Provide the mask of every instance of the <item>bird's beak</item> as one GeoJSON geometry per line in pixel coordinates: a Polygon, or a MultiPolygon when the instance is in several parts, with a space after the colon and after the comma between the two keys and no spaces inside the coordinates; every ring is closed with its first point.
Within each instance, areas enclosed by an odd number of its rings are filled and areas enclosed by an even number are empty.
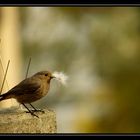
{"type": "Polygon", "coordinates": [[[49,77],[52,79],[53,78],[57,78],[54,76],[49,77]]]}

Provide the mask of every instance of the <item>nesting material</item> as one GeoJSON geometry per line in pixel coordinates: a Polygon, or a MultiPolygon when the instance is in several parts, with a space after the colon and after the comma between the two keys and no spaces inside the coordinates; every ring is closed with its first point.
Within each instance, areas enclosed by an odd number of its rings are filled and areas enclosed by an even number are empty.
{"type": "Polygon", "coordinates": [[[57,80],[62,84],[65,85],[67,84],[68,76],[62,72],[56,72],[58,71],[55,72],[52,74],[55,78],[57,80]]]}

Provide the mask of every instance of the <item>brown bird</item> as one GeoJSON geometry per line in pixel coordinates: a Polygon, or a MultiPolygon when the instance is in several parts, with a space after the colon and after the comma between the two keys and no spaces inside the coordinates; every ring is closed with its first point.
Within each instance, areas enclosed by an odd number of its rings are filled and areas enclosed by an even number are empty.
{"type": "Polygon", "coordinates": [[[17,85],[7,92],[7,93],[0,95],[0,101],[12,98],[14,98],[28,110],[31,115],[38,117],[38,116],[33,113],[36,111],[42,111],[40,110],[35,109],[31,103],[36,101],[40,99],[46,95],[47,95],[48,92],[50,87],[50,82],[52,78],[56,78],[48,71],[42,71],[33,75],[33,76],[26,79],[22,81],[17,85]],[[31,106],[34,110],[29,110],[25,104],[30,104],[31,106]]]}

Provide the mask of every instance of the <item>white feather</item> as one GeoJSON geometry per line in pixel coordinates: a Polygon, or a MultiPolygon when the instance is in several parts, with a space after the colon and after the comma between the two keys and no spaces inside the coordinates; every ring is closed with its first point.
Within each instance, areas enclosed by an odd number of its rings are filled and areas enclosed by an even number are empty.
{"type": "Polygon", "coordinates": [[[66,85],[68,77],[67,75],[62,72],[55,72],[52,74],[55,78],[55,79],[62,83],[64,85],[66,85]]]}

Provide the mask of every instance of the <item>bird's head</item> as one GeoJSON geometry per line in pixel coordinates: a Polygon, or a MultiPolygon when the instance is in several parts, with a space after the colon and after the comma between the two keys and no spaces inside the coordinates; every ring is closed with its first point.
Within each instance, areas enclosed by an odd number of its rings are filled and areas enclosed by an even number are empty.
{"type": "Polygon", "coordinates": [[[41,79],[47,81],[49,83],[52,78],[56,78],[52,75],[52,73],[48,71],[41,71],[37,73],[33,76],[36,76],[41,79]]]}

